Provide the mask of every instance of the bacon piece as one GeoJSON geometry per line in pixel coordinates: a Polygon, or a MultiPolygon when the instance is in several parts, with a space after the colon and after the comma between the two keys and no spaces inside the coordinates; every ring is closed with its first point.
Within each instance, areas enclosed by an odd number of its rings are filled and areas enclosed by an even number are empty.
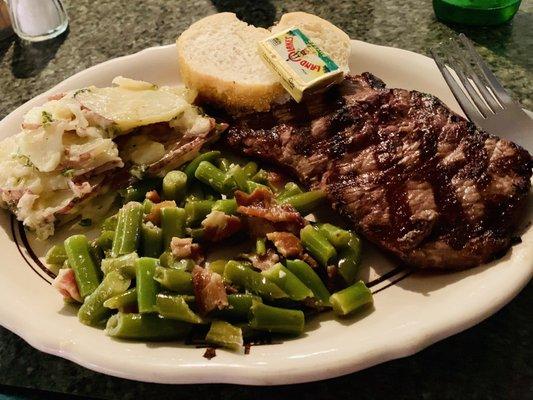
{"type": "Polygon", "coordinates": [[[269,184],[279,190],[283,189],[285,184],[287,181],[286,177],[280,173],[272,171],[271,171],[267,173],[267,179],[269,184]]]}
{"type": "Polygon", "coordinates": [[[264,208],[270,207],[274,202],[274,200],[272,192],[264,188],[257,188],[250,194],[240,191],[235,191],[235,198],[239,206],[260,206],[264,208]]]}
{"type": "Polygon", "coordinates": [[[22,189],[0,189],[1,195],[2,200],[9,204],[16,205],[21,198],[26,192],[30,192],[31,194],[31,191],[22,189]]]}
{"type": "Polygon", "coordinates": [[[48,99],[49,100],[59,100],[63,98],[66,94],[65,92],[60,92],[49,96],[48,99]]]}
{"type": "Polygon", "coordinates": [[[122,168],[124,165],[122,160],[118,159],[105,163],[94,169],[76,170],[72,179],[73,182],[77,184],[81,182],[87,181],[91,178],[95,177],[109,171],[114,170],[111,174],[106,174],[106,176],[111,176],[114,181],[116,169],[122,168]]]}
{"type": "Polygon", "coordinates": [[[241,221],[238,217],[226,214],[220,211],[214,211],[210,212],[201,223],[201,225],[204,229],[204,239],[213,242],[217,242],[229,237],[239,231],[242,227],[241,221]]]}
{"type": "Polygon", "coordinates": [[[316,260],[307,253],[303,253],[301,256],[302,261],[306,262],[307,264],[313,268],[317,268],[318,266],[318,264],[316,260]]]}
{"type": "Polygon", "coordinates": [[[161,219],[161,209],[167,207],[175,207],[176,205],[175,201],[164,201],[153,205],[151,211],[144,218],[145,222],[151,222],[155,225],[160,225],[161,219]]]}
{"type": "Polygon", "coordinates": [[[238,206],[236,211],[248,217],[248,224],[251,228],[252,234],[261,232],[262,233],[276,231],[286,231],[295,233],[299,233],[300,229],[307,223],[294,207],[289,204],[276,204],[272,192],[263,188],[257,188],[250,195],[240,191],[235,191],[235,196],[238,206]],[[257,219],[261,219],[266,221],[270,224],[263,224],[259,227],[251,226],[258,223],[257,219]]]}
{"type": "Polygon", "coordinates": [[[193,238],[183,238],[173,237],[170,246],[172,254],[178,259],[190,258],[196,260],[194,261],[201,262],[203,259],[203,255],[199,244],[193,242],[193,238]]]}
{"type": "Polygon", "coordinates": [[[159,203],[161,202],[161,198],[157,191],[155,190],[150,190],[152,191],[148,191],[145,196],[146,198],[154,203],[159,203]]]}
{"type": "Polygon", "coordinates": [[[192,281],[195,293],[196,303],[200,312],[204,315],[215,309],[222,309],[228,306],[228,300],[224,284],[221,276],[214,272],[196,265],[192,271],[192,281]]]}
{"type": "Polygon", "coordinates": [[[80,198],[87,194],[91,193],[93,189],[90,183],[86,181],[78,184],[73,182],[74,181],[70,180],[69,179],[68,184],[70,188],[76,197],[80,198]]]}
{"type": "Polygon", "coordinates": [[[78,288],[75,278],[74,270],[70,268],[65,269],[61,269],[55,279],[53,280],[52,285],[54,287],[58,290],[65,299],[69,300],[73,300],[79,302],[83,302],[80,294],[78,288]]]}
{"type": "Polygon", "coordinates": [[[286,258],[291,257],[300,257],[303,253],[303,248],[300,241],[298,237],[291,233],[287,232],[271,232],[266,235],[267,238],[274,243],[274,245],[280,254],[286,258]]]}
{"type": "Polygon", "coordinates": [[[30,130],[34,130],[39,128],[43,125],[36,123],[24,123],[24,121],[21,125],[22,129],[30,130]]]}
{"type": "Polygon", "coordinates": [[[267,269],[271,267],[275,264],[280,261],[279,255],[269,248],[264,255],[254,254],[248,257],[252,263],[253,267],[262,271],[267,269]]]}

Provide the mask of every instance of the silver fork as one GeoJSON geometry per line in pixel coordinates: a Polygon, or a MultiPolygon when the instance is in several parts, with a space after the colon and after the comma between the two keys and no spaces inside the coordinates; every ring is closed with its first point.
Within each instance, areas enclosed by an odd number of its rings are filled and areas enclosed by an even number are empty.
{"type": "Polygon", "coordinates": [[[513,100],[476,51],[472,43],[464,34],[459,34],[459,43],[451,38],[447,46],[429,49],[440,71],[462,109],[471,121],[484,131],[517,143],[529,151],[533,151],[533,121],[523,110],[520,104],[513,100]],[[452,74],[451,69],[455,72],[457,78],[452,74]]]}

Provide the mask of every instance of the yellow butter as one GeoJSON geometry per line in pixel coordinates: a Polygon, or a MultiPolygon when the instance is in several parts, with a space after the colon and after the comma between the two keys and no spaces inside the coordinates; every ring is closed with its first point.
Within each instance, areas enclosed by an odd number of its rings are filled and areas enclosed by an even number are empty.
{"type": "Polygon", "coordinates": [[[305,93],[318,91],[342,80],[343,72],[334,61],[299,29],[295,27],[291,27],[259,42],[259,51],[264,61],[279,77],[283,86],[298,103],[305,93]]]}

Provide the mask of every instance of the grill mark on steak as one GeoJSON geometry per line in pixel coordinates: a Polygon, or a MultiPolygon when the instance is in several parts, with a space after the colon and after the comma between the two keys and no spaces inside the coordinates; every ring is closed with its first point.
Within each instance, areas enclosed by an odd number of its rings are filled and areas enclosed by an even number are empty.
{"type": "Polygon", "coordinates": [[[409,265],[427,268],[466,268],[488,261],[507,249],[529,192],[532,161],[528,152],[514,144],[477,130],[474,125],[452,112],[437,98],[420,92],[385,88],[384,83],[372,75],[365,73],[359,76],[347,76],[341,84],[299,104],[293,102],[275,106],[270,112],[253,114],[236,118],[223,141],[233,149],[285,167],[311,188],[324,188],[334,209],[351,220],[359,232],[409,265]]]}

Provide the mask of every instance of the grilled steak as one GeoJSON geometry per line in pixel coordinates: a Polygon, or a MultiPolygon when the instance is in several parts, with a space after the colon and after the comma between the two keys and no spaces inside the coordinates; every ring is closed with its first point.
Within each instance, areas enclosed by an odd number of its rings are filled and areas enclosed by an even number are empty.
{"type": "Polygon", "coordinates": [[[276,106],[269,112],[253,114],[236,118],[224,139],[225,143],[236,151],[274,163],[285,168],[310,187],[325,189],[333,208],[351,221],[356,229],[370,241],[412,266],[424,268],[458,269],[472,267],[497,257],[510,247],[512,234],[525,207],[530,187],[532,160],[528,152],[515,144],[480,131],[471,123],[451,111],[437,98],[420,92],[386,88],[383,82],[369,73],[356,76],[349,76],[339,85],[299,104],[292,103],[276,106]]]}

